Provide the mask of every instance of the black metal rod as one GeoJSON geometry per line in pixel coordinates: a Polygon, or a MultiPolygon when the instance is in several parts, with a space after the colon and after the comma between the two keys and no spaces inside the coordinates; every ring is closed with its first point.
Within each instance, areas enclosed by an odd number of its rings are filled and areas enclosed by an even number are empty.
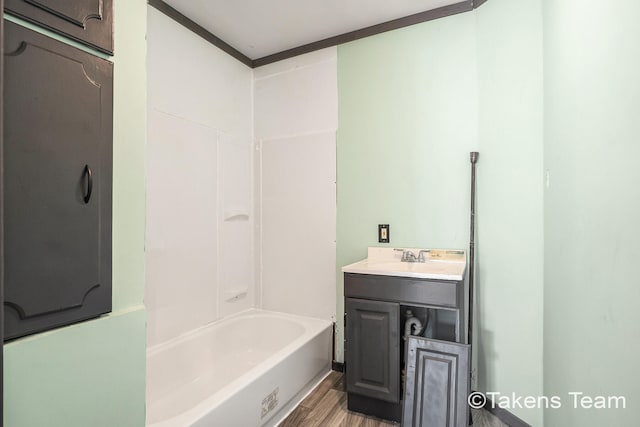
{"type": "Polygon", "coordinates": [[[469,297],[468,340],[468,344],[472,345],[473,331],[474,286],[475,266],[475,202],[476,172],[476,164],[478,160],[479,154],[478,152],[470,152],[471,172],[471,192],[470,215],[470,236],[469,259],[469,297]]]}
{"type": "MultiPolygon", "coordinates": [[[[470,215],[470,236],[469,259],[469,275],[468,320],[467,343],[472,346],[469,363],[470,370],[469,375],[470,385],[473,378],[473,346],[472,342],[473,334],[474,280],[475,272],[475,196],[476,178],[475,174],[476,170],[476,165],[479,156],[479,152],[470,152],[471,172],[471,192],[470,215]]],[[[471,412],[469,412],[469,425],[473,425],[473,420],[471,412]]]]}

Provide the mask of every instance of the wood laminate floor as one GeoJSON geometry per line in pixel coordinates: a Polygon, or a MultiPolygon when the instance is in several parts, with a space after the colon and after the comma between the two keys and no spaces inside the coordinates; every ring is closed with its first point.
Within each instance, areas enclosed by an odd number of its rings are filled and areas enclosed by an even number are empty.
{"type": "MultiPolygon", "coordinates": [[[[293,411],[278,427],[377,427],[398,426],[398,424],[347,410],[347,396],[345,391],[344,376],[341,372],[332,371],[293,411]]],[[[473,410],[474,427],[509,427],[487,411],[477,411],[473,410]]]]}

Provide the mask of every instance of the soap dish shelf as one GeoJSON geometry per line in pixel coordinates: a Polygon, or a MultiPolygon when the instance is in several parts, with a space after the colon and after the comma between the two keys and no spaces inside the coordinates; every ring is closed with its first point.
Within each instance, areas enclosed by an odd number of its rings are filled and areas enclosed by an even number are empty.
{"type": "Polygon", "coordinates": [[[230,210],[225,210],[223,218],[224,218],[224,221],[245,220],[249,220],[249,212],[245,209],[228,209],[230,210]]]}

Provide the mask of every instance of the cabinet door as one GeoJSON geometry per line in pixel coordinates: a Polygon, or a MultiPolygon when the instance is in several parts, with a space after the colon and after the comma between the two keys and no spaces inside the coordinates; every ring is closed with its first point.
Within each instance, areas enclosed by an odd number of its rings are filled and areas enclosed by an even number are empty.
{"type": "Polygon", "coordinates": [[[466,427],[468,423],[468,407],[467,400],[469,392],[470,369],[469,364],[471,348],[469,345],[410,336],[408,342],[405,389],[403,406],[402,427],[466,427]]]}
{"type": "Polygon", "coordinates": [[[399,305],[395,303],[381,302],[347,298],[345,303],[347,318],[346,334],[347,338],[346,347],[347,392],[396,403],[400,401],[399,390],[400,373],[399,358],[399,305]]]}
{"type": "Polygon", "coordinates": [[[113,53],[113,13],[112,0],[5,0],[5,10],[24,19],[43,26],[51,30],[65,35],[107,53],[113,53]]]}
{"type": "Polygon", "coordinates": [[[104,60],[7,21],[5,26],[4,113],[4,143],[3,154],[5,186],[4,190],[5,296],[5,338],[13,338],[96,316],[111,310],[111,200],[112,164],[112,64],[104,60]]]}
{"type": "MultiPolygon", "coordinates": [[[[4,310],[2,302],[2,298],[4,293],[4,274],[0,273],[0,384],[4,384],[4,377],[3,368],[4,364],[3,357],[4,327],[4,310]]],[[[0,70],[3,70],[4,54],[4,18],[0,22],[0,70]]],[[[4,186],[3,181],[4,180],[2,171],[0,171],[0,230],[2,230],[3,218],[3,190],[4,186]]],[[[4,408],[3,404],[4,400],[3,391],[3,387],[0,387],[0,420],[4,420],[4,408]]],[[[0,150],[2,150],[3,142],[3,135],[2,104],[0,104],[0,150]]],[[[3,246],[0,242],[0,267],[2,264],[1,260],[4,259],[3,246]]],[[[3,97],[3,82],[0,78],[0,101],[3,97]]],[[[3,0],[0,0],[0,10],[3,10],[3,0]]],[[[3,231],[0,231],[0,238],[3,238],[3,231]]],[[[0,421],[0,427],[4,423],[0,421]]]]}

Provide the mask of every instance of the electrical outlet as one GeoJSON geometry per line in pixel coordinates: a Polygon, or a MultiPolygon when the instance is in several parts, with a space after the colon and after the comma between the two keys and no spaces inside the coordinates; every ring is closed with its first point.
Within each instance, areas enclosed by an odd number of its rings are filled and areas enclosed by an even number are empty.
{"type": "Polygon", "coordinates": [[[378,239],[379,243],[389,243],[389,224],[379,224],[378,227],[378,239]]]}

